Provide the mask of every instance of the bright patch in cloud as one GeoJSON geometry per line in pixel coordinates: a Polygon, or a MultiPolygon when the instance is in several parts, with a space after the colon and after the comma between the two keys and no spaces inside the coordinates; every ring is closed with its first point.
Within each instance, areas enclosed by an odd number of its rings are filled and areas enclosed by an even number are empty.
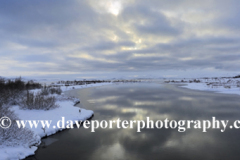
{"type": "Polygon", "coordinates": [[[112,14],[116,16],[118,15],[121,9],[121,3],[118,1],[111,1],[113,2],[109,2],[107,8],[108,6],[108,11],[112,14]]]}

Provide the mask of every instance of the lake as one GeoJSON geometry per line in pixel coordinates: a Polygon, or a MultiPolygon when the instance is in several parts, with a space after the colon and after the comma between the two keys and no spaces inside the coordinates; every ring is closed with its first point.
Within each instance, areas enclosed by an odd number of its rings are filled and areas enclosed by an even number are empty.
{"type": "MultiPolygon", "coordinates": [[[[41,145],[34,156],[26,158],[26,160],[32,160],[36,159],[41,160],[63,160],[67,159],[72,160],[81,160],[79,159],[90,160],[129,160],[161,159],[176,160],[198,160],[209,159],[213,160],[240,159],[240,130],[227,128],[223,133],[218,129],[210,129],[204,134],[201,129],[188,129],[184,132],[180,133],[177,129],[143,129],[140,133],[136,132],[136,128],[130,129],[119,129],[115,128],[111,129],[103,129],[99,128],[93,133],[88,129],[81,127],[62,131],[52,136],[43,139],[41,145]]],[[[167,118],[171,120],[211,120],[213,116],[220,120],[235,120],[240,119],[240,97],[237,95],[231,95],[200,91],[185,89],[176,85],[152,83],[129,83],[125,84],[111,85],[79,90],[68,91],[68,94],[80,98],[81,102],[80,107],[94,111],[94,116],[91,120],[115,120],[119,118],[123,120],[145,120],[148,116],[153,120],[163,120],[167,118]]]]}

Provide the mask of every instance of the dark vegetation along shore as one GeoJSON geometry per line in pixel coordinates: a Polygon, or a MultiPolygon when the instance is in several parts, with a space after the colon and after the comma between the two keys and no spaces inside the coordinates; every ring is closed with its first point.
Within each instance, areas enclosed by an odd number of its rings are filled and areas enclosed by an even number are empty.
{"type": "MultiPolygon", "coordinates": [[[[13,121],[19,118],[16,115],[10,108],[13,105],[19,105],[24,107],[22,108],[28,108],[29,106],[23,104],[29,100],[27,97],[27,90],[32,89],[38,89],[42,87],[42,85],[38,83],[32,81],[24,82],[21,78],[17,78],[13,80],[6,79],[0,78],[0,117],[4,117],[5,116],[9,118],[13,121]]],[[[24,128],[25,129],[21,128],[21,129],[17,128],[16,123],[14,123],[9,127],[11,128],[6,129],[0,128],[0,149],[2,145],[3,146],[12,147],[16,146],[21,145],[31,146],[39,142],[35,140],[34,136],[35,136],[33,132],[28,129],[24,128]]]]}
{"type": "MultiPolygon", "coordinates": [[[[24,81],[20,78],[12,79],[8,79],[0,78],[0,117],[6,117],[10,118],[12,122],[20,118],[11,109],[13,106],[18,105],[20,109],[25,110],[50,110],[59,107],[56,103],[57,100],[55,95],[61,95],[62,91],[60,87],[54,87],[44,86],[37,82],[31,81],[33,80],[28,81],[24,81]]],[[[0,128],[0,148],[22,146],[29,146],[29,147],[38,145],[40,143],[40,139],[28,128],[18,128],[16,123],[12,123],[12,124],[8,129],[0,128]]]]}
{"type": "Polygon", "coordinates": [[[45,97],[52,94],[56,94],[60,95],[62,92],[60,88],[61,87],[52,87],[42,86],[40,83],[32,81],[32,80],[25,82],[20,78],[17,78],[13,80],[9,79],[5,79],[1,78],[0,81],[0,104],[3,105],[3,104],[8,105],[18,105],[26,109],[43,109],[47,106],[48,102],[53,104],[54,100],[53,96],[51,97],[45,97]],[[46,103],[41,105],[42,108],[33,107],[35,106],[39,106],[41,102],[46,103]],[[34,93],[35,92],[30,92],[31,90],[35,90],[38,89],[38,92],[34,93]]]}

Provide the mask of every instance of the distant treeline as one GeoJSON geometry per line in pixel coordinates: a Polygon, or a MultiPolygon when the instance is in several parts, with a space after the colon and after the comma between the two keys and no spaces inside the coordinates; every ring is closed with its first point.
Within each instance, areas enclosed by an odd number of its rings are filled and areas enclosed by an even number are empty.
{"type": "Polygon", "coordinates": [[[236,75],[238,76],[236,76],[232,78],[240,78],[240,75],[236,75]]]}
{"type": "MultiPolygon", "coordinates": [[[[93,84],[100,83],[109,83],[111,82],[116,83],[120,82],[125,83],[131,83],[142,82],[139,80],[112,80],[114,81],[106,80],[85,80],[79,81],[76,80],[72,81],[59,81],[55,84],[60,85],[64,85],[66,86],[79,85],[93,84]]],[[[53,86],[54,86],[55,83],[50,84],[53,86]]]]}
{"type": "MultiPolygon", "coordinates": [[[[58,81],[57,84],[61,84],[66,86],[77,85],[94,84],[99,83],[109,83],[112,81],[102,80],[85,80],[79,81],[75,80],[73,81],[58,81]]],[[[54,85],[54,83],[51,84],[54,85]]]]}
{"type": "Polygon", "coordinates": [[[30,80],[26,82],[25,82],[20,78],[22,77],[17,78],[13,80],[9,79],[5,79],[0,77],[0,90],[24,90],[37,89],[42,88],[42,85],[39,83],[32,81],[34,80],[30,80]]]}
{"type": "Polygon", "coordinates": [[[32,81],[32,80],[25,82],[21,79],[21,77],[13,79],[5,79],[1,77],[0,78],[0,104],[17,104],[20,98],[26,90],[37,89],[42,88],[42,85],[39,83],[32,81]]]}

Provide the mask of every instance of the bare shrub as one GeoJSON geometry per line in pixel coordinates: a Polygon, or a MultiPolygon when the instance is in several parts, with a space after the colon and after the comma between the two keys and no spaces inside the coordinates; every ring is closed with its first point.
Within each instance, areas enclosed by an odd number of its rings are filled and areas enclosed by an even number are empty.
{"type": "Polygon", "coordinates": [[[31,109],[42,110],[48,110],[53,109],[59,107],[56,103],[56,98],[53,96],[46,96],[41,93],[43,92],[39,92],[35,94],[31,92],[27,91],[28,92],[24,95],[21,105],[20,103],[20,108],[23,109],[28,109],[33,110],[31,109]]]}
{"type": "Polygon", "coordinates": [[[52,94],[56,94],[60,95],[62,92],[61,88],[60,87],[56,87],[48,86],[45,85],[41,90],[41,94],[46,96],[47,95],[52,94]]]}
{"type": "Polygon", "coordinates": [[[54,87],[50,88],[50,93],[52,94],[56,94],[61,95],[62,91],[60,87],[54,87]]]}
{"type": "Polygon", "coordinates": [[[7,104],[14,105],[19,104],[19,100],[23,92],[24,91],[18,90],[12,90],[8,89],[4,89],[0,91],[0,102],[5,103],[3,104],[7,104]]]}
{"type": "Polygon", "coordinates": [[[0,148],[4,146],[12,146],[10,147],[22,145],[29,147],[35,144],[39,144],[40,142],[40,137],[36,135],[30,130],[26,128],[18,128],[17,123],[16,125],[15,120],[19,119],[14,113],[14,112],[9,109],[9,106],[5,105],[4,106],[1,102],[0,105],[0,117],[4,117],[5,116],[11,119],[12,123],[12,124],[9,128],[5,129],[4,129],[0,127],[0,148]]]}
{"type": "Polygon", "coordinates": [[[28,90],[33,89],[37,89],[42,88],[42,85],[39,83],[32,81],[34,80],[30,80],[26,83],[25,88],[28,90]]]}
{"type": "Polygon", "coordinates": [[[46,86],[42,86],[44,87],[42,88],[40,93],[43,95],[49,95],[50,93],[50,88],[45,85],[46,86]]]}
{"type": "Polygon", "coordinates": [[[224,85],[224,88],[230,89],[232,87],[230,86],[224,85]]]}

